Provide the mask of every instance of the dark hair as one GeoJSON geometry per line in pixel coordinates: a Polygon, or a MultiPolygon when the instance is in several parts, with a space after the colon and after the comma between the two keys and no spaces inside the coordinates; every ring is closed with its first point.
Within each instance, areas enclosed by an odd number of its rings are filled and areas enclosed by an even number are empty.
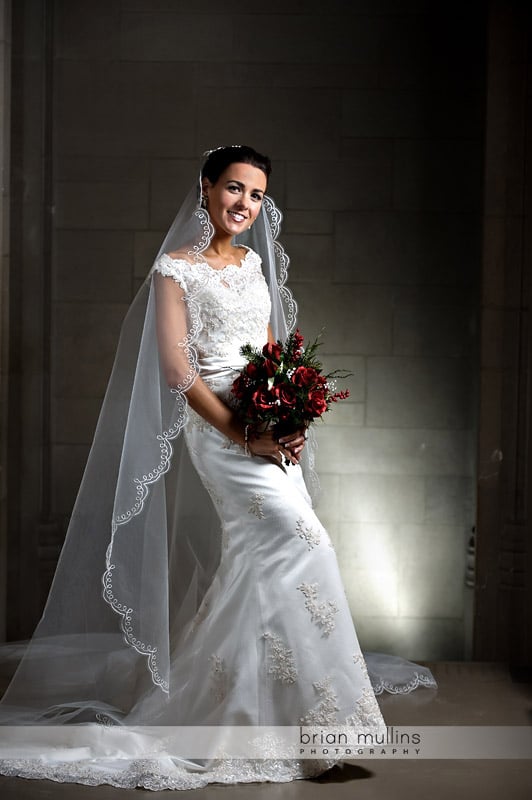
{"type": "Polygon", "coordinates": [[[268,157],[259,153],[252,148],[247,146],[235,146],[228,146],[220,147],[210,152],[203,166],[201,173],[202,178],[207,178],[214,185],[227,167],[234,163],[242,163],[249,164],[256,168],[261,169],[268,179],[271,172],[271,161],[268,157]]]}

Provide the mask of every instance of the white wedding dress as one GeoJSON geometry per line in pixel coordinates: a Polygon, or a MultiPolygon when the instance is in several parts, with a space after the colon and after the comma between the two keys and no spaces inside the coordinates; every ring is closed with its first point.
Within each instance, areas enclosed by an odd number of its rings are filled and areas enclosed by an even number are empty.
{"type": "MultiPolygon", "coordinates": [[[[385,725],[374,691],[408,692],[420,685],[435,686],[429,671],[401,660],[398,681],[381,674],[373,676],[374,689],[356,635],[331,540],[314,513],[300,467],[292,465],[282,468],[260,457],[251,457],[189,408],[185,436],[190,457],[219,515],[221,530],[221,560],[200,607],[172,652],[168,700],[152,718],[146,718],[150,694],[130,715],[129,723],[142,720],[150,725],[345,726],[383,729],[385,725]]],[[[264,344],[270,311],[269,295],[258,254],[248,249],[240,264],[219,269],[162,255],[153,268],[195,296],[202,322],[198,343],[198,358],[201,377],[225,402],[231,403],[230,385],[244,362],[239,350],[244,341],[260,348],[264,344]]],[[[330,767],[333,761],[302,759],[223,759],[191,764],[172,748],[152,756],[138,756],[138,738],[133,752],[120,751],[107,758],[89,750],[74,760],[65,758],[65,748],[48,749],[42,744],[38,760],[17,749],[18,757],[4,758],[0,770],[4,774],[125,787],[189,789],[213,782],[284,781],[316,775],[330,767]]]]}

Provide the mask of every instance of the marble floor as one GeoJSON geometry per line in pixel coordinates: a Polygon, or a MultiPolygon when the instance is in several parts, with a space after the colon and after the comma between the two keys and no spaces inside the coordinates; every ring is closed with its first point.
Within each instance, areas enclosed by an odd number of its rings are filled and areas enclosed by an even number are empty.
{"type": "MultiPolygon", "coordinates": [[[[359,800],[467,800],[530,800],[532,796],[532,752],[530,760],[382,760],[362,761],[331,770],[315,780],[276,784],[225,786],[213,785],[203,789],[179,792],[178,798],[197,800],[303,800],[345,800],[350,797],[359,800]]],[[[505,665],[476,662],[439,662],[429,664],[439,684],[438,693],[421,689],[406,697],[386,695],[379,699],[387,725],[532,725],[532,683],[530,675],[512,674],[505,665]]],[[[154,793],[143,790],[123,790],[108,786],[92,787],[22,779],[0,778],[0,800],[121,800],[138,799],[141,794],[155,798],[154,793]]],[[[169,795],[165,791],[160,800],[169,795]]]]}

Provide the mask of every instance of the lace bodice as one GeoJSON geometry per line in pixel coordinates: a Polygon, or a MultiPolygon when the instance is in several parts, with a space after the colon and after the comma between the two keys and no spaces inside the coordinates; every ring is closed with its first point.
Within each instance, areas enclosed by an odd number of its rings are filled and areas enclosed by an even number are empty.
{"type": "Polygon", "coordinates": [[[267,339],[267,326],[270,318],[271,304],[268,288],[261,269],[261,259],[257,253],[248,248],[239,266],[232,264],[218,270],[203,262],[190,263],[184,259],[173,259],[167,253],[159,257],[153,268],[163,275],[171,277],[182,287],[189,306],[189,312],[194,323],[199,315],[200,329],[196,344],[200,364],[211,357],[222,360],[228,365],[241,365],[244,359],[239,352],[241,345],[248,342],[256,347],[262,347],[267,339]]]}

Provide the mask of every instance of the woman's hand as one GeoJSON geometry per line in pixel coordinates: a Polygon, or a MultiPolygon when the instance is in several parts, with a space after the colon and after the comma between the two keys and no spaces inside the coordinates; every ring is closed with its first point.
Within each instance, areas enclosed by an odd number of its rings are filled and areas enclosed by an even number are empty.
{"type": "Polygon", "coordinates": [[[285,437],[281,437],[279,441],[289,453],[289,457],[292,463],[299,463],[306,440],[306,430],[304,429],[285,437]]]}
{"type": "Polygon", "coordinates": [[[304,432],[300,431],[289,435],[283,436],[276,440],[271,431],[250,436],[248,447],[252,455],[266,457],[281,466],[284,458],[288,459],[292,464],[298,464],[305,444],[305,437],[304,432]]]}

